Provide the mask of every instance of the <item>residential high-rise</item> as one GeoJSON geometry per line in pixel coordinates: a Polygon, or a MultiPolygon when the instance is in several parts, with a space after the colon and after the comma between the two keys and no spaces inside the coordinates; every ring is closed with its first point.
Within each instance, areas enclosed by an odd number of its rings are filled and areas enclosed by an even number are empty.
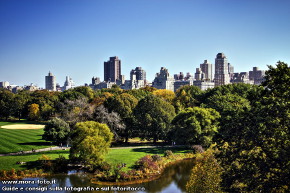
{"type": "Polygon", "coordinates": [[[196,68],[195,79],[196,80],[203,80],[205,77],[205,73],[200,69],[202,68],[196,68]]]}
{"type": "Polygon", "coordinates": [[[152,86],[158,89],[165,89],[174,91],[174,80],[175,82],[174,78],[169,75],[168,69],[167,69],[163,67],[161,67],[160,73],[156,73],[156,75],[154,81],[152,82],[152,86]]]}
{"type": "Polygon", "coordinates": [[[48,76],[45,76],[45,86],[46,90],[52,91],[56,91],[56,79],[54,75],[50,72],[49,71],[48,76]]]}
{"type": "Polygon", "coordinates": [[[132,81],[132,76],[135,75],[136,75],[136,80],[146,80],[146,71],[144,70],[140,67],[136,67],[135,70],[133,68],[130,73],[130,78],[132,81]]]}
{"type": "Polygon", "coordinates": [[[230,83],[230,78],[228,68],[228,62],[226,56],[225,57],[224,53],[218,53],[215,60],[215,76],[214,83],[215,81],[215,86],[218,86],[228,84],[230,83]]]}
{"type": "Polygon", "coordinates": [[[73,80],[71,80],[73,79],[68,76],[66,76],[66,81],[65,79],[64,86],[62,88],[63,92],[65,90],[71,89],[69,88],[74,88],[75,86],[75,84],[73,80]]]}
{"type": "Polygon", "coordinates": [[[259,70],[259,68],[257,67],[253,67],[253,71],[249,71],[249,79],[254,81],[255,86],[256,85],[260,85],[264,80],[265,72],[264,70],[259,70]]]}
{"type": "Polygon", "coordinates": [[[204,60],[204,63],[200,64],[201,71],[203,72],[205,76],[204,79],[209,80],[207,81],[211,81],[213,80],[212,65],[212,64],[207,61],[209,60],[204,60]]]}
{"type": "Polygon", "coordinates": [[[121,79],[121,60],[119,60],[117,56],[113,56],[115,57],[111,57],[109,58],[111,59],[106,62],[104,62],[104,81],[107,81],[116,82],[116,81],[121,79]]]}

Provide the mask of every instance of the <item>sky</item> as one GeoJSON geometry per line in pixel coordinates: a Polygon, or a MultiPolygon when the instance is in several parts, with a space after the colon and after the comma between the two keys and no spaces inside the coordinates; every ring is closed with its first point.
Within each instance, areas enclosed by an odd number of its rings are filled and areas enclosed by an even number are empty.
{"type": "Polygon", "coordinates": [[[268,65],[274,65],[279,60],[290,63],[290,0],[284,0],[0,0],[0,82],[4,81],[21,86],[33,83],[43,88],[45,84],[45,77],[50,70],[56,77],[58,83],[63,86],[66,76],[70,76],[78,86],[91,82],[92,77],[99,77],[103,80],[104,62],[113,56],[118,56],[122,62],[122,74],[129,80],[130,69],[141,66],[146,72],[148,81],[153,81],[156,73],[163,67],[168,68],[171,75],[181,72],[194,74],[196,69],[206,59],[213,64],[217,53],[223,52],[234,67],[236,72],[250,71],[255,66],[266,71],[268,65]]]}

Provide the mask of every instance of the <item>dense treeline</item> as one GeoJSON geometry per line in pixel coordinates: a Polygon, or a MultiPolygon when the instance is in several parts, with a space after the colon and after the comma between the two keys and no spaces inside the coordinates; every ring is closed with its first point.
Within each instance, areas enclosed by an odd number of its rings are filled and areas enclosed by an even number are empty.
{"type": "MultiPolygon", "coordinates": [[[[59,93],[42,90],[32,92],[24,91],[14,94],[4,89],[0,89],[0,115],[3,119],[16,118],[25,118],[31,120],[49,120],[45,133],[44,138],[59,143],[65,143],[73,138],[76,133],[91,132],[88,128],[96,123],[86,121],[93,121],[106,124],[113,135],[113,141],[128,142],[129,138],[136,137],[156,141],[174,142],[178,144],[201,145],[206,148],[215,143],[214,158],[204,153],[204,160],[210,159],[209,163],[219,163],[210,167],[220,167],[218,174],[222,180],[217,191],[238,192],[285,192],[290,190],[290,138],[289,127],[290,123],[289,100],[290,71],[288,65],[279,61],[275,67],[269,66],[264,83],[260,86],[245,84],[230,84],[203,91],[194,86],[182,86],[176,93],[166,90],[157,90],[151,86],[136,90],[123,90],[116,86],[110,89],[93,90],[89,87],[79,87],[59,93]],[[79,122],[87,122],[87,126],[80,127],[79,122]]],[[[210,171],[200,161],[198,166],[203,170],[210,171]]],[[[192,177],[193,182],[190,184],[203,183],[192,177]]],[[[84,160],[88,162],[93,161],[84,154],[84,160]]],[[[199,192],[203,190],[203,185],[199,185],[199,192]]],[[[96,125],[100,128],[107,127],[104,125],[96,125]]],[[[101,161],[94,158],[95,163],[101,161]]],[[[106,145],[111,141],[107,140],[106,145]]],[[[107,136],[112,136],[108,132],[107,136]]],[[[199,171],[199,167],[194,170],[199,171]]]]}

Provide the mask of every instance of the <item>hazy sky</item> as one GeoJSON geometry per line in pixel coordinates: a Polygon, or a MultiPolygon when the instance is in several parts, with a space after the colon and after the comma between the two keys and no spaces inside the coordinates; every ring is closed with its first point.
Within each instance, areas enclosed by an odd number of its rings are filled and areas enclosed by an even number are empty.
{"type": "Polygon", "coordinates": [[[248,71],[257,66],[262,69],[267,69],[266,65],[273,65],[279,60],[290,63],[290,0],[284,0],[17,0],[0,0],[0,81],[7,81],[13,84],[26,85],[34,83],[43,88],[45,77],[50,70],[56,76],[57,82],[62,86],[67,75],[71,77],[79,85],[90,83],[93,76],[103,78],[103,63],[113,56],[118,56],[122,62],[122,73],[129,79],[130,70],[138,66],[142,67],[147,73],[147,79],[151,82],[162,66],[168,68],[171,75],[181,72],[190,72],[194,74],[196,68],[207,58],[212,64],[218,52],[224,52],[230,63],[235,67],[235,72],[248,71]]]}

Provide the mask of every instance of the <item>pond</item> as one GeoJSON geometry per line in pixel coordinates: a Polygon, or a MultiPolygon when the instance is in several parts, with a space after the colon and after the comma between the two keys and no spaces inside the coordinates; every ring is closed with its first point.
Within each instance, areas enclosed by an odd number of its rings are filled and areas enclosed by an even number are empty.
{"type": "Polygon", "coordinates": [[[53,193],[82,192],[127,192],[150,193],[155,193],[159,192],[170,193],[174,193],[185,192],[185,187],[190,175],[190,172],[193,166],[193,160],[183,160],[166,168],[163,173],[161,177],[156,180],[150,182],[120,186],[116,185],[103,185],[103,186],[90,183],[90,177],[86,174],[80,174],[58,175],[42,178],[27,178],[22,180],[18,180],[18,182],[23,184],[12,185],[4,184],[0,183],[1,188],[0,192],[10,192],[14,190],[18,192],[41,193],[39,192],[53,193]]]}

